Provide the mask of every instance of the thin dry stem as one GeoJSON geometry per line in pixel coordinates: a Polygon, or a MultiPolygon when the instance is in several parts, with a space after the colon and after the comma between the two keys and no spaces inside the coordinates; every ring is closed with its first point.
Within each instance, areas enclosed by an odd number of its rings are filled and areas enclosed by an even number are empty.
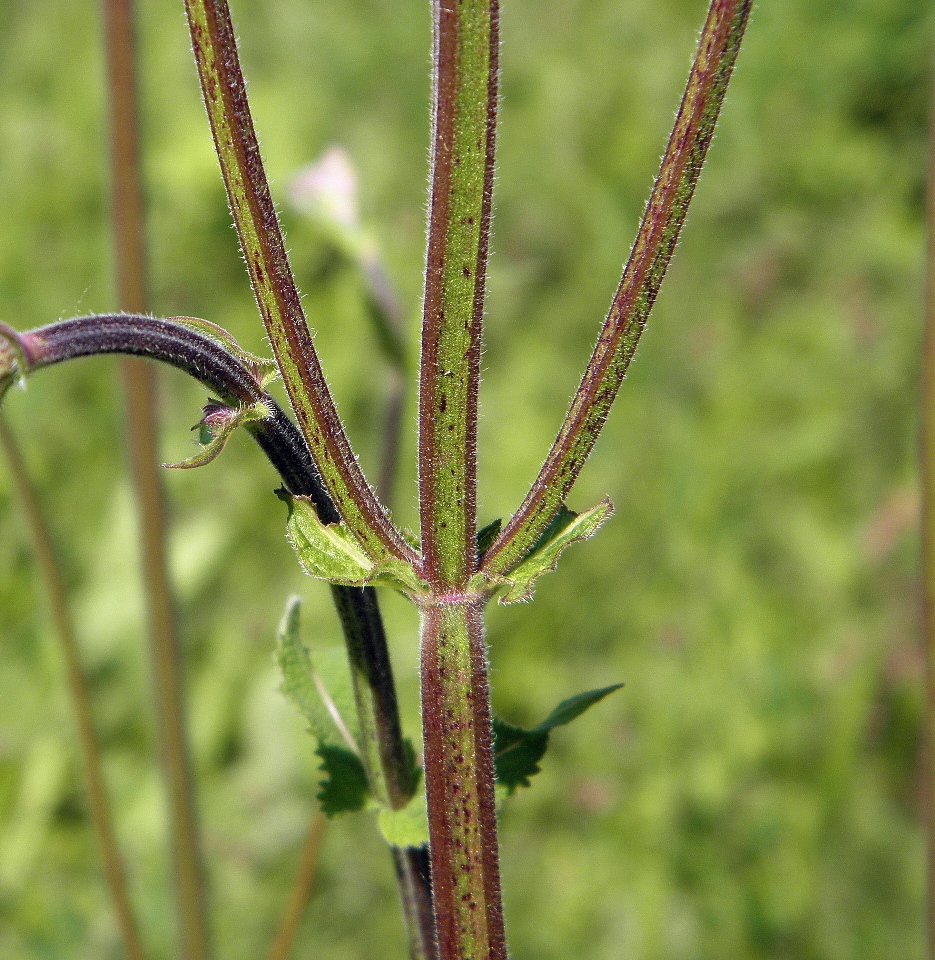
{"type": "Polygon", "coordinates": [[[145,960],[142,943],[130,900],[124,861],[119,850],[107,795],[99,745],[93,719],[90,694],[81,665],[80,654],[56,551],[36,493],[31,483],[17,443],[4,418],[0,413],[0,445],[4,452],[23,511],[45,586],[56,630],[65,660],[68,682],[77,725],[92,819],[98,836],[105,874],[110,890],[118,925],[129,960],[145,960]]]}
{"type": "MultiPolygon", "coordinates": [[[[206,888],[191,767],[186,738],[182,670],[173,593],[167,569],[166,543],[167,511],[157,455],[155,368],[136,358],[122,360],[131,474],[136,494],[156,706],[156,725],[169,799],[171,843],[182,950],[185,960],[206,960],[210,956],[206,888]]],[[[111,113],[111,181],[114,248],[119,303],[123,309],[141,314],[147,307],[143,206],[139,151],[133,4],[131,0],[104,0],[103,5],[108,72],[108,90],[111,113]]]]}

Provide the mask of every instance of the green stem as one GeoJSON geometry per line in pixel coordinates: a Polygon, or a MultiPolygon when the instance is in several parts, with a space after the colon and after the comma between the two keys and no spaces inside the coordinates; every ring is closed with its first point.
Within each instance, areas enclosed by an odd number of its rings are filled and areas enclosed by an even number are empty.
{"type": "Polygon", "coordinates": [[[476,569],[476,462],[477,396],[493,176],[497,100],[498,0],[466,0],[453,5],[434,0],[434,91],[432,185],[424,302],[419,407],[419,484],[424,578],[444,589],[463,587],[476,569]]]}
{"type": "Polygon", "coordinates": [[[37,497],[29,478],[17,443],[4,418],[0,415],[0,442],[19,497],[45,584],[55,626],[64,655],[69,686],[77,724],[92,818],[99,840],[105,873],[110,890],[117,921],[129,960],[145,960],[138,928],[131,907],[124,862],[118,847],[106,791],[100,751],[92,715],[90,695],[81,666],[79,649],[66,597],[66,592],[51,537],[37,497]]]}
{"type": "Polygon", "coordinates": [[[923,726],[923,767],[925,771],[925,806],[924,823],[927,847],[927,925],[929,960],[935,960],[935,115],[931,118],[927,216],[928,230],[926,293],[926,311],[922,365],[920,461],[921,507],[922,601],[922,631],[926,654],[926,687],[925,718],[923,726]]]}
{"type": "Polygon", "coordinates": [[[360,588],[332,585],[332,597],[342,624],[349,659],[361,736],[361,756],[373,794],[382,805],[398,810],[411,799],[415,789],[401,728],[396,694],[386,638],[375,590],[369,587],[360,588]]]}
{"type": "MultiPolygon", "coordinates": [[[[211,953],[207,921],[207,898],[191,766],[186,738],[182,670],[174,602],[167,569],[166,543],[167,515],[164,492],[158,473],[155,406],[156,398],[154,368],[130,357],[122,362],[128,429],[128,446],[137,501],[156,705],[156,720],[163,769],[169,796],[171,842],[183,958],[187,960],[207,960],[211,953]]],[[[142,191],[139,156],[133,11],[131,0],[106,0],[103,4],[111,113],[111,173],[115,258],[119,301],[125,310],[141,313],[147,310],[142,191]]]]}
{"type": "Polygon", "coordinates": [[[435,937],[432,888],[428,848],[424,846],[403,848],[392,846],[391,850],[403,907],[411,960],[437,960],[438,955],[435,937]]]}
{"type": "Polygon", "coordinates": [[[440,960],[505,960],[506,954],[499,875],[491,720],[482,599],[477,597],[449,597],[422,608],[422,713],[435,918],[440,960]]]}
{"type": "Polygon", "coordinates": [[[596,441],[625,376],[675,248],[699,176],[706,157],[752,5],[752,0],[712,0],[684,95],[649,203],[643,216],[637,237],[609,312],[578,389],[554,443],[527,497],[484,557],[483,569],[495,577],[510,571],[533,548],[568,495],[596,441]]]}
{"type": "Polygon", "coordinates": [[[293,409],[323,479],[345,523],[373,560],[394,556],[415,565],[418,556],[395,526],[367,483],[352,450],[327,385],[293,277],[262,162],[249,107],[227,0],[185,0],[196,63],[228,198],[255,296],[293,409]]]}
{"type": "Polygon", "coordinates": [[[267,956],[267,960],[288,960],[306,907],[311,894],[313,884],[317,869],[320,848],[327,824],[327,818],[319,811],[314,815],[301,850],[296,877],[278,930],[273,943],[267,956]]]}

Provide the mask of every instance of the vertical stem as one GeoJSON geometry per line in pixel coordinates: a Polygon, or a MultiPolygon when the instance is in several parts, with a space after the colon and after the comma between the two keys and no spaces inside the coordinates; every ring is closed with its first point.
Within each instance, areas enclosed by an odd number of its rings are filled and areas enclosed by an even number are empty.
{"type": "MultiPolygon", "coordinates": [[[[376,592],[372,589],[332,585],[332,598],[342,624],[349,659],[362,740],[362,756],[372,793],[388,806],[400,808],[412,797],[417,785],[412,781],[411,768],[402,731],[387,641],[376,592]]],[[[412,960],[435,960],[431,885],[425,848],[391,848],[403,909],[412,960]]],[[[272,422],[262,422],[255,435],[292,493],[312,497],[321,520],[333,523],[337,518],[336,509],[323,490],[304,441],[288,417],[278,418],[276,435],[265,434],[272,422]]],[[[286,957],[298,925],[288,912],[276,941],[277,956],[286,957]]],[[[300,869],[290,903],[294,906],[306,899],[312,877],[300,869]]]]}
{"type": "Polygon", "coordinates": [[[494,792],[494,770],[482,598],[470,597],[422,607],[422,713],[436,931],[441,960],[506,960],[506,951],[501,901],[494,792]]]}
{"type": "Polygon", "coordinates": [[[926,307],[921,394],[921,427],[920,448],[922,588],[922,631],[925,648],[926,678],[925,718],[923,726],[924,818],[927,846],[927,912],[929,960],[935,960],[935,112],[930,119],[930,146],[927,212],[928,234],[926,273],[926,307]]]}
{"type": "MultiPolygon", "coordinates": [[[[182,670],[174,603],[167,570],[166,543],[167,513],[164,492],[158,474],[154,370],[139,359],[129,358],[122,362],[128,425],[128,446],[137,501],[156,705],[156,721],[163,769],[169,796],[171,842],[183,957],[187,960],[206,960],[210,955],[205,882],[191,768],[186,739],[182,670]]],[[[118,298],[124,310],[141,313],[146,309],[146,286],[142,188],[141,184],[132,0],[105,0],[103,5],[111,121],[111,162],[112,206],[118,298]]]]}
{"type": "Polygon", "coordinates": [[[310,896],[318,862],[320,847],[327,823],[326,817],[319,811],[314,815],[305,839],[300,856],[298,872],[276,936],[267,956],[267,960],[288,960],[304,911],[310,896]]]}
{"type": "Polygon", "coordinates": [[[434,0],[434,90],[432,184],[424,301],[419,406],[419,487],[425,579],[444,587],[462,588],[476,568],[476,460],[477,394],[493,177],[497,98],[498,0],[464,0],[455,4],[434,0]]]}
{"type": "Polygon", "coordinates": [[[400,848],[391,846],[391,851],[401,896],[409,942],[411,960],[434,960],[437,956],[435,938],[432,891],[429,855],[427,846],[400,848]]]}
{"type": "Polygon", "coordinates": [[[144,955],[138,930],[130,902],[124,863],[118,847],[106,791],[100,751],[92,717],[90,695],[81,666],[78,646],[58,562],[47,525],[15,440],[4,419],[0,415],[0,444],[9,465],[14,484],[22,505],[46,588],[54,622],[65,658],[66,669],[79,735],[91,812],[101,849],[104,869],[125,948],[130,960],[143,960],[144,955]]]}
{"type": "Polygon", "coordinates": [[[360,727],[362,759],[374,797],[383,805],[399,810],[412,796],[415,788],[402,734],[395,687],[384,628],[374,589],[331,585],[332,597],[342,624],[350,665],[360,727]]]}

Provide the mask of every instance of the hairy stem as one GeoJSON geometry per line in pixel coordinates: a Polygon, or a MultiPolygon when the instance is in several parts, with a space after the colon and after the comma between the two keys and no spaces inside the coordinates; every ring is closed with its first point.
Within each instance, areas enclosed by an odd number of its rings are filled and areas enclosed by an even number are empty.
{"type": "MultiPolygon", "coordinates": [[[[185,960],[207,960],[211,953],[208,926],[206,885],[192,771],[186,736],[182,667],[176,615],[166,559],[167,512],[163,487],[158,476],[155,369],[132,357],[122,361],[130,462],[137,504],[156,704],[156,726],[169,799],[171,843],[182,951],[185,960]]],[[[111,124],[111,184],[114,249],[119,303],[124,310],[142,312],[147,308],[143,206],[138,135],[133,0],[103,0],[111,124]]]]}
{"type": "Polygon", "coordinates": [[[185,4],[200,81],[232,213],[256,299],[297,420],[331,496],[349,529],[374,559],[395,556],[415,565],[419,558],[392,523],[363,476],[339,418],[316,353],[289,263],[256,139],[228,6],[225,0],[186,0],[185,4]]]}
{"type": "Polygon", "coordinates": [[[578,389],[556,439],[526,499],[484,556],[483,569],[495,576],[508,572],[532,549],[564,501],[599,436],[632,359],[676,245],[709,146],[747,22],[753,0],[712,0],[684,95],[655,185],[612,305],[578,389]]]}
{"type": "Polygon", "coordinates": [[[469,597],[428,604],[422,608],[422,705],[425,764],[436,931],[440,960],[505,960],[506,953],[500,887],[495,803],[491,719],[483,614],[483,598],[469,597]]]}
{"type": "Polygon", "coordinates": [[[424,300],[419,405],[419,492],[425,580],[444,588],[462,588],[476,569],[476,449],[478,381],[493,178],[497,99],[498,36],[498,0],[468,0],[453,5],[434,0],[434,110],[430,214],[424,300]]]}
{"type": "Polygon", "coordinates": [[[100,750],[92,716],[90,695],[81,666],[80,655],[59,564],[50,533],[36,494],[30,481],[17,443],[4,418],[0,414],[0,441],[24,514],[44,581],[55,626],[63,652],[82,754],[91,813],[100,844],[105,874],[110,890],[117,921],[129,960],[145,960],[142,944],[130,901],[124,862],[118,847],[106,791],[100,750]]]}

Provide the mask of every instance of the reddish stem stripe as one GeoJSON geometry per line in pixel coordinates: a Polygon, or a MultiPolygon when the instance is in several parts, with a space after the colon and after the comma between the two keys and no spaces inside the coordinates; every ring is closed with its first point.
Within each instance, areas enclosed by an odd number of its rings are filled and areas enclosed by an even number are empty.
{"type": "Polygon", "coordinates": [[[339,418],[318,359],[296,287],[265,174],[249,108],[234,32],[226,0],[185,0],[191,35],[205,102],[229,200],[254,293],[298,421],[325,482],[345,522],[372,557],[392,555],[414,564],[419,556],[396,529],[363,476],[339,418]]]}
{"type": "Polygon", "coordinates": [[[491,721],[482,599],[464,603],[427,606],[422,611],[422,712],[435,917],[440,960],[506,960],[500,886],[495,804],[491,721]]]}
{"type": "Polygon", "coordinates": [[[614,300],[576,394],[552,448],[524,502],[485,555],[484,567],[493,575],[509,571],[536,542],[568,494],[595,443],[624,378],[673,253],[699,175],[708,150],[753,0],[713,0],[674,128],[652,194],[614,300]]]}
{"type": "Polygon", "coordinates": [[[423,577],[441,588],[463,586],[475,570],[477,397],[491,206],[497,106],[498,8],[496,0],[469,0],[449,7],[436,0],[432,179],[420,374],[419,449],[420,504],[424,562],[423,577]]]}

